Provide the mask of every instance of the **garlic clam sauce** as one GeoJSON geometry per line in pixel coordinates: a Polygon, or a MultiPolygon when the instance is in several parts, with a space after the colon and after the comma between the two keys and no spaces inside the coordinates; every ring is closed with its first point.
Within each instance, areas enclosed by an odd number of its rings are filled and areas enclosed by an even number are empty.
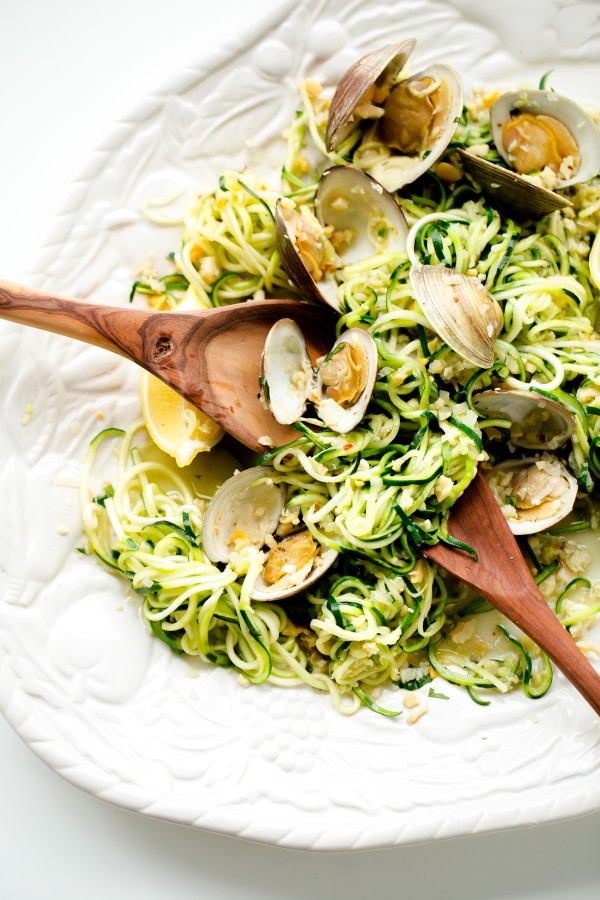
{"type": "Polygon", "coordinates": [[[183,214],[181,244],[171,253],[172,270],[140,272],[134,288],[157,308],[174,308],[185,299],[211,307],[268,296],[308,295],[334,306],[339,315],[337,349],[349,346],[344,333],[359,330],[376,350],[376,369],[367,389],[357,353],[338,358],[329,384],[302,354],[302,336],[280,326],[284,341],[270,359],[280,384],[261,383],[264,402],[296,392],[297,438],[284,448],[266,446],[256,468],[229,479],[213,500],[198,491],[195,464],[183,469],[147,446],[141,423],[100,433],[89,448],[82,488],[82,517],[90,551],[131,581],[147,625],[172,651],[236,670],[242,684],[307,685],[329,694],[336,709],[350,715],[363,705],[390,717],[419,698],[447,698],[442,681],[463,686],[478,705],[516,688],[535,698],[549,689],[553,672],[546,656],[480,597],[419,555],[419,547],[449,538],[447,524],[452,506],[480,468],[488,476],[544,595],[584,651],[599,655],[585,635],[600,611],[600,586],[588,574],[598,526],[598,480],[600,476],[600,360],[598,263],[589,254],[600,223],[600,190],[597,119],[577,107],[574,127],[571,98],[564,102],[545,85],[513,91],[508,102],[497,89],[478,90],[464,103],[459,74],[445,65],[416,72],[409,60],[413,40],[358,60],[335,91],[308,78],[301,82],[299,108],[286,133],[287,144],[278,187],[249,171],[225,171],[212,190],[198,194],[183,214]],[[393,199],[393,215],[365,206],[361,175],[338,179],[328,219],[316,201],[324,171],[333,166],[366,173],[393,199]],[[326,421],[319,416],[319,402],[334,381],[342,415],[326,421]],[[98,448],[115,441],[119,451],[108,483],[106,457],[98,448]],[[295,347],[299,363],[280,361],[286,342],[295,347]],[[359,192],[363,215],[346,216],[359,192]],[[355,368],[353,390],[344,389],[345,371],[355,368]],[[361,397],[358,419],[344,412],[361,397]],[[497,140],[496,109],[505,117],[497,140]]]}

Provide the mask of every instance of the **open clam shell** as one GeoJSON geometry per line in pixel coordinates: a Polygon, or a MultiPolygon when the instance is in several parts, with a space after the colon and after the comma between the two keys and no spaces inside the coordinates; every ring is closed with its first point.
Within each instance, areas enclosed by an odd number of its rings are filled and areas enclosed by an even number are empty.
{"type": "Polygon", "coordinates": [[[212,562],[228,562],[235,547],[236,540],[259,549],[265,544],[266,536],[275,532],[285,505],[286,489],[270,480],[274,474],[272,467],[257,467],[243,471],[229,478],[218,490],[209,503],[203,520],[202,541],[204,550],[212,562]]]}
{"type": "Polygon", "coordinates": [[[291,424],[299,419],[304,412],[309,400],[314,404],[317,414],[326,426],[339,433],[346,433],[356,427],[364,415],[373,393],[378,367],[378,350],[372,335],[360,328],[352,328],[342,333],[327,356],[317,361],[316,373],[311,367],[311,362],[306,350],[302,333],[296,324],[288,319],[282,319],[272,327],[267,338],[262,360],[263,396],[266,404],[277,421],[283,424],[291,424]]]}
{"type": "Polygon", "coordinates": [[[463,90],[460,76],[450,65],[435,64],[394,86],[384,107],[384,113],[378,124],[378,139],[384,144],[393,148],[390,156],[375,162],[368,170],[388,191],[395,191],[413,182],[427,171],[437,162],[454,136],[463,105],[463,90]],[[397,100],[401,91],[414,90],[416,97],[432,87],[432,115],[428,125],[423,125],[420,118],[421,114],[406,106],[404,101],[397,100]],[[418,116],[419,126],[412,126],[410,122],[414,116],[418,116]],[[429,88],[422,89],[423,84],[429,84],[429,88]]]}
{"type": "Polygon", "coordinates": [[[531,534],[547,530],[553,527],[571,512],[577,495],[577,482],[560,461],[552,454],[545,454],[540,458],[530,458],[505,462],[493,467],[484,473],[487,481],[506,518],[512,532],[516,535],[531,534]]]}
{"type": "Polygon", "coordinates": [[[360,328],[351,328],[341,335],[326,358],[320,365],[317,372],[317,395],[316,406],[318,415],[327,426],[338,433],[345,434],[357,426],[363,417],[372,396],[377,375],[378,361],[377,347],[372,335],[360,328]]]}
{"type": "Polygon", "coordinates": [[[261,360],[261,375],[264,401],[274,417],[281,424],[291,424],[297,421],[304,412],[313,377],[313,370],[301,329],[292,319],[284,318],[275,323],[268,334],[261,360]]]}
{"type": "Polygon", "coordinates": [[[503,94],[495,101],[490,110],[492,134],[497,149],[508,165],[514,168],[515,155],[510,143],[506,141],[506,127],[518,117],[527,116],[533,121],[540,115],[544,121],[553,120],[566,129],[577,148],[579,157],[569,175],[560,173],[556,187],[561,189],[577,183],[586,181],[595,176],[600,169],[600,133],[592,118],[577,104],[568,98],[551,91],[541,90],[522,90],[503,94]]]}
{"type": "Polygon", "coordinates": [[[373,178],[361,169],[353,166],[333,166],[325,171],[319,181],[315,202],[317,217],[324,227],[333,227],[334,233],[344,238],[343,249],[337,250],[342,264],[359,262],[379,252],[405,254],[408,225],[401,209],[393,196],[373,178]]]}
{"type": "Polygon", "coordinates": [[[460,149],[459,154],[463,167],[477,182],[488,197],[495,205],[509,209],[525,218],[537,218],[559,209],[573,206],[572,201],[556,192],[574,184],[586,181],[595,176],[600,169],[600,133],[592,118],[572,100],[550,91],[536,90],[524,90],[504,94],[495,101],[490,110],[492,135],[499,153],[510,168],[505,168],[460,149]],[[546,124],[541,128],[542,134],[553,135],[548,123],[565,130],[558,152],[558,139],[548,137],[554,158],[551,164],[552,188],[532,182],[514,170],[523,164],[520,171],[527,172],[527,162],[537,165],[544,156],[537,153],[532,132],[530,136],[519,143],[515,130],[510,131],[510,125],[525,117],[529,124],[535,123],[537,117],[546,124]],[[570,151],[566,147],[573,147],[574,156],[562,156],[570,151]]]}
{"type": "Polygon", "coordinates": [[[262,550],[266,555],[251,593],[251,600],[270,601],[282,600],[309,587],[331,567],[338,555],[337,550],[318,545],[307,530],[295,532],[276,543],[275,537],[285,506],[287,488],[272,481],[276,471],[270,467],[258,467],[242,471],[232,477],[221,486],[208,505],[203,522],[202,543],[207,556],[214,562],[230,563],[236,553],[240,558],[245,554],[252,558],[262,550]]]}
{"type": "Polygon", "coordinates": [[[490,368],[494,361],[494,343],[503,326],[502,312],[497,302],[492,299],[477,277],[464,275],[443,266],[419,265],[412,265],[410,279],[416,300],[434,330],[455,352],[474,365],[483,368],[490,368]]]}
{"type": "Polygon", "coordinates": [[[367,54],[350,67],[340,80],[331,103],[326,132],[326,147],[329,152],[341,144],[356,126],[356,109],[373,88],[388,88],[406,63],[416,44],[415,39],[408,39],[400,43],[390,45],[367,54]]]}
{"type": "Polygon", "coordinates": [[[333,275],[334,263],[334,250],[330,248],[323,233],[318,233],[319,222],[311,223],[305,219],[292,207],[283,205],[281,200],[277,200],[275,215],[275,227],[277,247],[284,267],[289,277],[300,293],[311,299],[327,304],[340,313],[337,283],[333,275]]]}
{"type": "Polygon", "coordinates": [[[576,420],[574,414],[555,400],[534,392],[500,388],[473,394],[472,401],[473,407],[478,413],[491,418],[506,418],[511,420],[510,439],[513,444],[527,449],[554,450],[563,446],[576,431],[576,420]]]}
{"type": "MultiPolygon", "coordinates": [[[[307,589],[323,576],[336,560],[338,555],[338,550],[317,545],[314,541],[315,555],[308,559],[308,554],[304,557],[308,560],[294,571],[286,572],[279,579],[272,583],[264,577],[270,560],[268,559],[265,568],[257,578],[250,598],[255,601],[278,601],[283,600],[307,589]]],[[[270,552],[269,556],[277,557],[281,550],[282,558],[286,558],[284,546],[297,538],[304,540],[310,537],[309,532],[298,532],[283,540],[270,552]]],[[[283,563],[291,568],[294,564],[283,563]]]]}
{"type": "Polygon", "coordinates": [[[315,202],[317,218],[303,217],[291,206],[277,202],[275,216],[277,245],[285,271],[301,293],[315,300],[326,303],[337,311],[341,311],[334,271],[347,264],[361,261],[379,253],[404,253],[406,249],[407,222],[397,202],[379,183],[362,170],[352,166],[335,166],[326,170],[320,178],[315,202]]]}

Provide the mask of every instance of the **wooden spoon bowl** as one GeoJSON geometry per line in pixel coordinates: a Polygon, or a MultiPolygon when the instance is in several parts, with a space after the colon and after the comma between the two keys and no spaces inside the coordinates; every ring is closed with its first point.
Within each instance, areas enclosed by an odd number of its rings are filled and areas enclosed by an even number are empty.
{"type": "Polygon", "coordinates": [[[0,281],[0,318],[74,338],[114,352],[135,362],[159,378],[204,412],[241,443],[258,452],[266,447],[259,439],[268,438],[274,446],[283,445],[299,435],[291,426],[279,425],[259,401],[260,360],[267,334],[274,323],[284,317],[292,318],[303,331],[312,362],[329,351],[334,341],[336,317],[325,307],[314,306],[295,300],[276,300],[254,301],[219,308],[186,312],[155,312],[133,308],[119,308],[71,299],[0,281]]]}

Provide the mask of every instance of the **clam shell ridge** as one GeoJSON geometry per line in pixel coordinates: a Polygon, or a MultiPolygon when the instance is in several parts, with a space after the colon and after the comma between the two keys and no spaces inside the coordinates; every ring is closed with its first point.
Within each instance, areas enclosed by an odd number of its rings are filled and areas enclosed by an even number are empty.
{"type": "Polygon", "coordinates": [[[494,343],[502,327],[502,315],[497,302],[493,300],[476,277],[464,275],[443,266],[417,265],[411,266],[410,279],[416,300],[434,330],[455,352],[468,361],[481,368],[490,368],[494,361],[494,343]]]}
{"type": "Polygon", "coordinates": [[[356,123],[353,116],[355,109],[369,89],[377,82],[381,84],[391,84],[406,63],[413,50],[416,43],[415,39],[408,39],[400,43],[388,45],[363,56],[348,69],[338,83],[330,108],[326,131],[326,148],[330,152],[340,145],[355,127],[356,123]]]}
{"type": "Polygon", "coordinates": [[[571,200],[555,192],[527,181],[511,170],[459,149],[458,153],[464,170],[474,179],[494,206],[507,209],[518,214],[521,218],[534,219],[545,215],[559,209],[574,207],[571,200]]]}

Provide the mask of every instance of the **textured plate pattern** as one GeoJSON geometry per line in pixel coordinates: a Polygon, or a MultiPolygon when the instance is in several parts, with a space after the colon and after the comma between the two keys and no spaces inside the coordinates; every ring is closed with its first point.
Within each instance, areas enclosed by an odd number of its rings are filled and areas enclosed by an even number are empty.
{"type": "MultiPolygon", "coordinates": [[[[204,828],[296,848],[347,849],[393,845],[547,821],[600,809],[600,726],[595,716],[558,675],[550,696],[534,703],[517,696],[497,699],[484,710],[448,687],[451,701],[431,700],[429,713],[412,730],[403,720],[386,720],[365,711],[348,721],[332,712],[328,700],[305,689],[242,688],[234,675],[177,658],[143,632],[136,607],[120,580],[73,551],[80,542],[76,484],[86,445],[101,424],[125,425],[138,413],[136,368],[94,349],[1,323],[0,334],[0,498],[0,583],[1,709],[19,734],[56,772],[95,795],[139,812],[204,828]],[[21,425],[27,404],[34,406],[29,425],[21,425]]],[[[177,230],[149,226],[139,211],[144,199],[209,185],[225,167],[247,164],[275,173],[279,158],[274,146],[295,108],[295,84],[303,72],[333,83],[351,62],[368,49],[413,35],[418,39],[415,61],[422,66],[436,59],[458,66],[468,82],[514,82],[554,67],[556,87],[589,101],[584,85],[599,84],[600,28],[596,4],[554,0],[484,4],[474,0],[398,0],[386,3],[294,0],[159,94],[151,96],[110,134],[77,182],[40,257],[33,282],[74,296],[125,305],[132,272],[149,251],[159,259],[178,241],[177,230]]],[[[391,693],[387,703],[399,704],[399,695],[391,693]]]]}

